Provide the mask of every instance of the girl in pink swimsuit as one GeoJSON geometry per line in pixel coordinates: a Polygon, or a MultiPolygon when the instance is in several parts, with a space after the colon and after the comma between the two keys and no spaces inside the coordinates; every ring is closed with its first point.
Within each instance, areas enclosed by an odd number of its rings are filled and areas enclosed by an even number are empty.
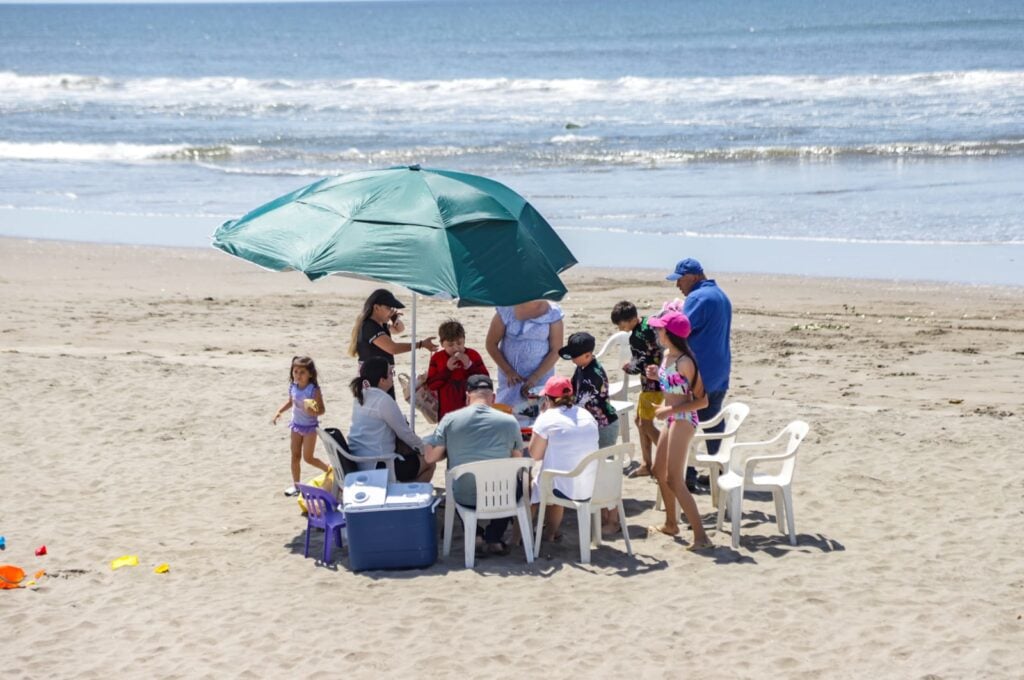
{"type": "Polygon", "coordinates": [[[656,410],[655,418],[666,420],[666,426],[661,432],[658,440],[653,471],[660,487],[666,513],[665,523],[651,530],[674,536],[679,533],[677,500],[694,532],[690,550],[712,547],[712,543],[704,530],[701,517],[695,501],[684,482],[684,468],[688,450],[699,423],[697,412],[708,403],[695,358],[686,340],[690,332],[690,321],[682,312],[671,310],[649,320],[649,325],[657,330],[659,344],[666,349],[661,368],[649,367],[649,377],[660,381],[665,397],[664,404],[656,410]]]}
{"type": "MultiPolygon", "coordinates": [[[[682,357],[677,357],[675,361],[667,364],[663,362],[658,372],[658,376],[664,395],[672,394],[683,395],[685,398],[684,402],[695,401],[687,377],[677,370],[677,362],[682,357]]],[[[689,423],[694,429],[700,425],[696,409],[680,412],[673,410],[668,410],[669,414],[666,419],[666,423],[670,426],[675,422],[680,421],[689,423]]]]}

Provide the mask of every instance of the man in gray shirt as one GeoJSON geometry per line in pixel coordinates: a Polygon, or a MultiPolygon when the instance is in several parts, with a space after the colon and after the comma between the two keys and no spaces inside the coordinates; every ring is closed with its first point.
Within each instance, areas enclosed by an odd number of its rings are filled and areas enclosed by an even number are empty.
{"type": "MultiPolygon", "coordinates": [[[[473,375],[467,381],[467,406],[449,413],[442,418],[434,433],[423,439],[426,446],[424,457],[428,463],[436,463],[447,456],[449,469],[470,462],[522,456],[524,446],[518,421],[513,417],[492,408],[495,400],[493,383],[487,375],[473,375]]],[[[484,540],[490,553],[505,554],[509,551],[502,538],[512,518],[492,519],[484,530],[484,540]]],[[[456,481],[454,492],[456,501],[461,505],[475,507],[476,500],[475,481],[470,474],[456,481]]]]}

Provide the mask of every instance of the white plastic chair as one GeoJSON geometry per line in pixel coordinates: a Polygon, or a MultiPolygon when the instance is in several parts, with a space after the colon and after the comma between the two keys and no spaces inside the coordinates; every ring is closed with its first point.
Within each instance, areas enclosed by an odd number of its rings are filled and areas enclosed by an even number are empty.
{"type": "Polygon", "coordinates": [[[778,530],[785,534],[784,519],[788,521],[789,544],[796,545],[796,539],[791,490],[797,450],[809,431],[807,422],[796,420],[790,423],[772,439],[767,441],[733,444],[727,472],[718,478],[718,489],[728,495],[727,502],[719,505],[716,529],[721,531],[725,514],[728,509],[732,524],[732,548],[739,548],[742,497],[745,490],[756,490],[771,491],[775,505],[778,530]],[[770,462],[782,464],[777,473],[758,473],[757,466],[770,462]],[[784,442],[784,451],[765,454],[749,453],[760,448],[777,449],[784,442]]]}
{"type": "Polygon", "coordinates": [[[399,457],[397,453],[385,453],[374,455],[354,455],[342,447],[328,434],[323,429],[318,427],[317,434],[324,447],[335,474],[335,483],[340,485],[345,475],[341,459],[343,458],[353,462],[357,465],[361,463],[371,463],[375,465],[380,462],[385,463],[388,473],[388,479],[389,483],[397,482],[394,461],[399,457]]]}
{"type": "Polygon", "coordinates": [[[459,465],[447,471],[446,478],[445,525],[443,547],[443,555],[448,556],[451,551],[452,536],[456,510],[464,522],[465,567],[471,569],[474,565],[477,520],[511,517],[517,517],[528,564],[533,562],[532,527],[526,505],[529,492],[529,471],[534,463],[531,458],[509,458],[481,461],[459,465]],[[467,474],[473,475],[476,487],[476,509],[458,504],[454,497],[454,481],[467,474]],[[523,495],[517,500],[517,479],[522,483],[523,495]]]}
{"type": "Polygon", "coordinates": [[[606,358],[601,364],[609,374],[613,371],[621,372],[623,377],[621,381],[609,381],[609,401],[619,415],[619,432],[622,443],[629,443],[630,439],[629,423],[630,421],[629,412],[635,408],[635,404],[629,400],[629,392],[641,389],[641,376],[630,375],[624,372],[621,367],[632,359],[632,351],[629,344],[629,332],[619,331],[608,338],[599,351],[595,353],[595,359],[606,358]]]}
{"type": "MultiPolygon", "coordinates": [[[[731,448],[734,443],[738,429],[750,412],[749,406],[740,402],[732,402],[724,407],[720,412],[707,421],[700,423],[700,427],[691,441],[691,446],[684,472],[687,465],[701,466],[709,468],[709,479],[713,505],[718,508],[719,500],[717,481],[718,477],[728,466],[731,448]],[[704,453],[695,453],[699,445],[716,439],[720,444],[718,452],[714,455],[708,454],[706,448],[704,453]],[[704,428],[715,426],[724,420],[725,426],[722,432],[707,432],[704,428]]],[[[663,510],[663,501],[659,486],[656,503],[656,510],[663,510]]]]}
{"type": "Polygon", "coordinates": [[[633,556],[622,498],[622,470],[624,457],[631,452],[632,444],[621,444],[599,450],[587,456],[571,471],[542,469],[539,479],[539,508],[534,545],[534,556],[539,557],[546,506],[550,504],[558,505],[577,511],[579,530],[580,562],[590,564],[591,542],[600,547],[602,543],[600,510],[617,508],[628,555],[633,556]],[[597,464],[593,493],[589,499],[581,501],[562,498],[555,495],[553,485],[555,477],[572,478],[579,476],[596,460],[597,464]]]}
{"type": "Polygon", "coordinates": [[[731,402],[711,419],[701,424],[701,431],[694,436],[691,464],[695,467],[705,467],[709,469],[709,481],[713,505],[718,508],[719,498],[717,479],[728,467],[732,446],[736,441],[737,432],[750,411],[750,407],[742,402],[731,402]],[[707,441],[718,440],[720,444],[717,453],[712,455],[707,450],[707,441]],[[706,428],[714,426],[724,421],[724,429],[720,432],[707,432],[706,428]],[[699,452],[696,448],[700,443],[704,443],[704,452],[699,452]]]}
{"type": "MultiPolygon", "coordinates": [[[[632,352],[629,342],[629,332],[620,331],[615,333],[606,340],[599,351],[594,354],[596,359],[606,359],[602,364],[606,369],[610,367],[620,371],[623,365],[632,360],[632,352]]],[[[625,374],[622,381],[609,382],[609,393],[612,398],[626,400],[628,399],[628,394],[640,390],[642,376],[625,374]]]]}

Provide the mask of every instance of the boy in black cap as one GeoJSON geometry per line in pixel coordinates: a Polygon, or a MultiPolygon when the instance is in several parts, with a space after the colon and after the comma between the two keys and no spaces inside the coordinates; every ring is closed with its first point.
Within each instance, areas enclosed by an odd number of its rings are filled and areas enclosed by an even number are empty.
{"type": "Polygon", "coordinates": [[[608,380],[606,372],[594,356],[595,340],[591,334],[584,332],[571,334],[566,345],[559,350],[559,356],[563,359],[570,360],[577,366],[572,378],[573,389],[576,396],[576,403],[590,412],[597,422],[599,430],[599,449],[614,445],[619,430],[615,408],[608,401],[608,380]]]}

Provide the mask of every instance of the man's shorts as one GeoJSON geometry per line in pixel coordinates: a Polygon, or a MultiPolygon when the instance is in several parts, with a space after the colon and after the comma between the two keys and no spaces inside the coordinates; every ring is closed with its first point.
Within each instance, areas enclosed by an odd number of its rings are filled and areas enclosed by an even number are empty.
{"type": "Polygon", "coordinates": [[[661,391],[656,392],[650,391],[640,392],[637,403],[637,417],[642,420],[653,420],[657,409],[664,402],[664,395],[661,391]]]}

